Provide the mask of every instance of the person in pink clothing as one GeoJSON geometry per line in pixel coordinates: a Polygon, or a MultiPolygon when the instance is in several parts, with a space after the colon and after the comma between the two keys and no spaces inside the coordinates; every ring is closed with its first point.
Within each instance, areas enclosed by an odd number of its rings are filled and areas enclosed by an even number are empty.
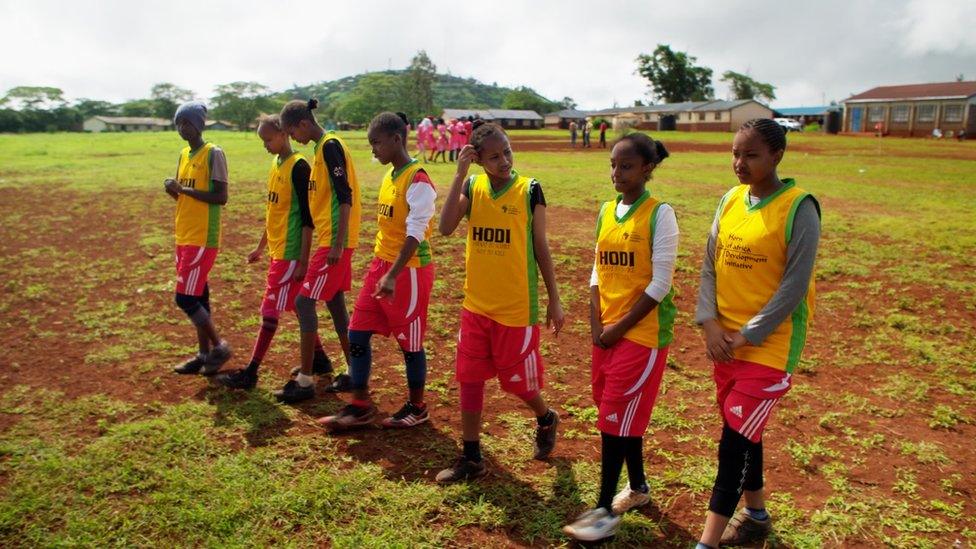
{"type": "Polygon", "coordinates": [[[465,145],[465,128],[462,120],[459,119],[454,121],[450,128],[451,128],[451,140],[450,161],[453,162],[457,159],[460,149],[465,145]]]}
{"type": "Polygon", "coordinates": [[[426,151],[431,148],[428,145],[430,141],[430,135],[432,132],[433,126],[429,118],[424,117],[417,125],[416,132],[418,155],[425,163],[428,161],[426,151]]]}
{"type": "Polygon", "coordinates": [[[438,157],[447,162],[446,156],[445,152],[449,149],[448,131],[447,127],[443,119],[438,119],[436,128],[437,130],[436,153],[433,157],[435,163],[438,157]]]}
{"type": "Polygon", "coordinates": [[[469,143],[471,134],[473,129],[473,124],[472,117],[469,116],[464,122],[465,133],[464,136],[464,145],[467,145],[469,143]]]}

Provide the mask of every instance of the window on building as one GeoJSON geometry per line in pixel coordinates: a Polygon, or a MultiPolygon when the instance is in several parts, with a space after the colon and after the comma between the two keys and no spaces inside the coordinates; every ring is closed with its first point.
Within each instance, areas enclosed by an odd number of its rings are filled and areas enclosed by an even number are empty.
{"type": "Polygon", "coordinates": [[[721,112],[715,112],[714,115],[714,120],[719,121],[722,119],[722,115],[721,112]]]}
{"type": "Polygon", "coordinates": [[[907,123],[909,119],[910,109],[909,105],[898,105],[892,107],[892,122],[903,123],[907,123]]]}
{"type": "Polygon", "coordinates": [[[950,105],[945,105],[944,110],[944,122],[961,122],[963,115],[963,105],[959,104],[952,104],[950,105]]]}
{"type": "Polygon", "coordinates": [[[935,118],[936,106],[931,104],[917,105],[917,122],[932,122],[935,118]]]}
{"type": "Polygon", "coordinates": [[[871,106],[868,110],[868,122],[880,122],[884,121],[884,116],[885,106],[871,106]]]}
{"type": "Polygon", "coordinates": [[[699,112],[698,115],[698,120],[700,121],[704,121],[706,118],[706,113],[704,112],[699,112]]]}

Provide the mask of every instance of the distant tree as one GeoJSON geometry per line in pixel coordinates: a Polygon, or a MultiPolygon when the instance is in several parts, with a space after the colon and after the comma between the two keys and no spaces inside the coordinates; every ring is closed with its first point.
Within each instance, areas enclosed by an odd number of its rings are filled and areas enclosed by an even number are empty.
{"type": "Polygon", "coordinates": [[[156,117],[170,119],[174,116],[177,108],[182,103],[193,99],[193,92],[171,83],[158,83],[153,85],[150,91],[150,97],[154,104],[153,113],[156,117]]]}
{"type": "Polygon", "coordinates": [[[965,81],[965,76],[963,73],[959,73],[956,77],[956,81],[958,82],[962,82],[965,81]]]}
{"type": "Polygon", "coordinates": [[[571,97],[566,96],[562,100],[558,102],[560,107],[563,109],[570,110],[576,109],[577,104],[571,97]]]}
{"type": "Polygon", "coordinates": [[[502,105],[502,109],[523,110],[530,110],[542,114],[555,111],[561,109],[561,104],[551,101],[540,95],[529,87],[520,87],[512,90],[505,95],[502,105]]]}
{"type": "Polygon", "coordinates": [[[372,73],[363,76],[352,89],[338,100],[335,106],[334,117],[339,121],[357,124],[364,124],[368,122],[377,114],[384,111],[401,111],[405,109],[408,101],[402,95],[402,83],[397,75],[381,73],[372,73]]]}
{"type": "Polygon", "coordinates": [[[0,101],[0,105],[7,106],[19,110],[51,110],[55,108],[66,106],[66,101],[62,90],[55,87],[33,86],[19,86],[10,89],[7,93],[0,101]]]}
{"type": "Polygon", "coordinates": [[[696,57],[690,56],[685,52],[676,52],[671,50],[670,46],[659,44],[651,55],[641,54],[636,59],[638,66],[637,72],[648,80],[652,97],[670,103],[686,101],[700,101],[714,97],[714,90],[711,83],[712,69],[695,66],[696,57]]]}
{"type": "Polygon", "coordinates": [[[637,98],[634,102],[633,106],[636,107],[638,107],[645,106],[642,100],[638,99],[637,98]]]}
{"type": "Polygon", "coordinates": [[[240,131],[247,131],[248,127],[260,114],[275,111],[277,106],[272,97],[268,87],[254,81],[239,81],[216,86],[214,90],[215,95],[211,99],[210,119],[225,119],[234,123],[240,131]]]}
{"type": "Polygon", "coordinates": [[[424,116],[435,112],[433,86],[436,75],[436,67],[424,50],[420,50],[412,59],[410,65],[402,75],[402,86],[404,90],[405,103],[402,108],[411,120],[416,120],[424,116]]]}
{"type": "Polygon", "coordinates": [[[20,113],[14,109],[2,108],[0,111],[0,133],[15,133],[24,131],[22,118],[20,113]]]}
{"type": "Polygon", "coordinates": [[[733,71],[725,71],[722,76],[721,81],[728,83],[730,87],[735,99],[763,99],[768,102],[776,99],[775,92],[775,86],[767,83],[759,82],[747,75],[738,73],[733,71]]]}
{"type": "Polygon", "coordinates": [[[94,116],[114,116],[119,114],[119,106],[106,101],[82,98],[76,101],[74,105],[84,119],[94,116]]]}
{"type": "Polygon", "coordinates": [[[152,99],[137,99],[124,102],[118,106],[119,112],[122,116],[133,117],[150,117],[154,116],[155,110],[155,105],[152,99]]]}

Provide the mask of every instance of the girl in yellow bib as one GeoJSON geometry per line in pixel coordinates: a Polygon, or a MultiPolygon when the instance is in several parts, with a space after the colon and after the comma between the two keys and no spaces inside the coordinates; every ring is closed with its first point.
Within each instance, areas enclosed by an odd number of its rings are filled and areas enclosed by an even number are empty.
{"type": "Polygon", "coordinates": [[[786,136],[781,127],[769,118],[746,121],[734,137],[732,167],[740,183],[721,198],[707,241],[695,321],[704,329],[707,356],[713,361],[718,403],[724,423],[719,446],[718,470],[699,548],[749,544],[768,536],[772,522],[764,506],[762,433],[774,406],[791,387],[791,377],[805,343],[814,303],[813,272],[820,232],[819,202],[789,179],[779,179],[776,170],[786,150],[786,136]],[[744,493],[746,507],[732,517],[739,500],[744,493]]]}
{"type": "Polygon", "coordinates": [[[211,317],[208,277],[219,250],[221,229],[221,209],[228,199],[226,160],[222,149],[203,140],[207,109],[202,103],[193,101],[181,105],[175,113],[174,124],[179,134],[188,144],[181,152],[176,179],[167,179],[164,183],[165,190],[176,202],[175,228],[177,280],[175,301],[195,326],[198,339],[198,354],[174,368],[175,373],[213,375],[231,356],[230,346],[219,337],[211,317]]]}
{"type": "Polygon", "coordinates": [[[646,187],[653,171],[669,155],[664,145],[639,132],[622,137],[611,150],[611,180],[619,196],[603,205],[597,218],[597,240],[594,265],[590,283],[591,302],[590,313],[593,346],[591,373],[593,396],[599,411],[597,426],[601,432],[601,485],[596,507],[580,515],[564,532],[582,541],[596,541],[614,535],[623,513],[650,500],[643,464],[642,443],[659,390],[673,333],[675,313],[672,283],[679,234],[675,213],[670,206],[652,197],[646,187]],[[622,467],[626,461],[630,483],[618,494],[614,495],[622,467]]]}
{"type": "Polygon", "coordinates": [[[505,131],[495,124],[476,121],[468,144],[460,152],[456,174],[441,214],[439,229],[444,236],[452,234],[464,216],[468,216],[464,294],[456,361],[456,376],[460,385],[460,398],[463,453],[452,466],[441,471],[436,477],[439,482],[455,482],[483,476],[487,471],[479,448],[485,381],[496,376],[502,389],[524,401],[536,417],[537,425],[533,450],[535,459],[545,460],[554,449],[559,415],[547,405],[540,391],[543,386],[543,362],[539,350],[537,279],[540,270],[550,298],[545,323],[558,335],[564,321],[546,235],[546,202],[539,183],[514,171],[512,150],[505,131]],[[468,178],[467,173],[472,161],[484,167],[484,174],[468,178]]]}

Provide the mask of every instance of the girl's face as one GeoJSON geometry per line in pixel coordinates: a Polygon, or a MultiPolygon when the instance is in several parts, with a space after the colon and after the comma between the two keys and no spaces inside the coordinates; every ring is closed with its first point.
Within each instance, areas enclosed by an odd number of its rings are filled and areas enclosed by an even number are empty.
{"type": "Polygon", "coordinates": [[[182,118],[176,121],[176,128],[181,138],[186,141],[189,142],[199,138],[202,134],[193,125],[184,118],[182,118]]]}
{"type": "Polygon", "coordinates": [[[755,184],[765,182],[775,171],[777,166],[782,159],[784,150],[772,151],[757,132],[749,129],[737,132],[734,139],[732,152],[733,158],[733,169],[740,183],[745,184],[755,184]]]}
{"type": "Polygon", "coordinates": [[[497,180],[507,180],[511,178],[511,173],[513,166],[513,155],[508,138],[503,135],[494,134],[483,140],[478,151],[478,162],[483,168],[488,175],[497,180]]]}
{"type": "Polygon", "coordinates": [[[368,133],[367,138],[372,150],[373,155],[381,164],[385,165],[394,161],[397,155],[403,147],[399,134],[391,133],[376,129],[371,128],[368,133]]]}
{"type": "Polygon", "coordinates": [[[263,124],[259,124],[258,135],[263,142],[265,149],[271,154],[281,155],[287,152],[289,135],[286,132],[277,130],[272,124],[263,124]]]}
{"type": "Polygon", "coordinates": [[[302,119],[298,124],[284,127],[284,131],[294,140],[304,145],[309,143],[312,139],[312,122],[306,119],[302,119]]]}
{"type": "Polygon", "coordinates": [[[645,163],[643,158],[639,155],[631,142],[625,140],[618,143],[612,148],[610,161],[611,167],[611,179],[617,192],[625,194],[639,189],[643,189],[653,169],[654,165],[650,163],[645,163]]]}

